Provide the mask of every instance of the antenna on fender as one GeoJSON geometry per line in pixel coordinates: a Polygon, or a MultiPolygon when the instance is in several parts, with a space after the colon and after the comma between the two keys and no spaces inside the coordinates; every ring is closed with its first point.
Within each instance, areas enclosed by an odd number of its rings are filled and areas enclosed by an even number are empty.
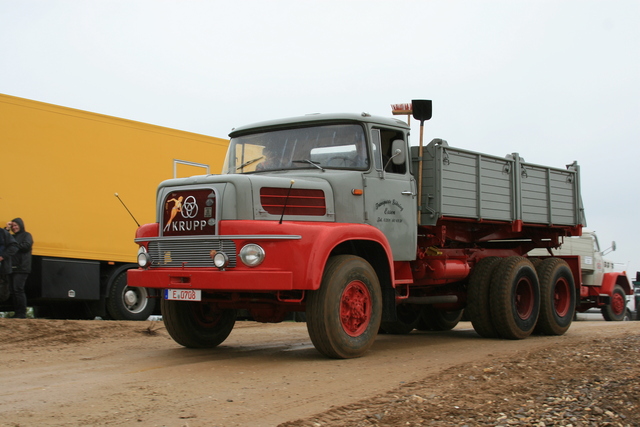
{"type": "Polygon", "coordinates": [[[139,228],[140,226],[140,225],[129,209],[127,207],[124,202],[120,199],[118,192],[114,193],[115,197],[120,201],[123,206],[127,211],[137,225],[139,228]]]}

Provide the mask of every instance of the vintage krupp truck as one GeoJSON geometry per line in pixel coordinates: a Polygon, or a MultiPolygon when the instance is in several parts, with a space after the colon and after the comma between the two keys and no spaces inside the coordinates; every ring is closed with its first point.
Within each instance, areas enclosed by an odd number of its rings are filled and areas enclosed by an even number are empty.
{"type": "Polygon", "coordinates": [[[422,146],[423,122],[431,118],[431,100],[414,100],[409,108],[421,125],[420,146],[409,146],[410,127],[404,121],[365,114],[316,114],[234,128],[221,175],[205,175],[163,181],[157,190],[157,220],[136,230],[139,269],[128,270],[128,286],[161,289],[162,318],[171,337],[182,346],[197,348],[217,347],[231,332],[240,309],[259,322],[280,322],[291,313],[305,313],[310,340],[319,352],[331,358],[357,358],[371,347],[379,331],[400,334],[418,330],[446,330],[455,327],[464,310],[480,336],[520,340],[533,333],[562,335],[571,325],[579,292],[580,261],[578,256],[526,258],[532,248],[557,248],[565,236],[579,236],[585,223],[581,199],[579,168],[575,162],[563,169],[527,163],[517,154],[499,157],[452,147],[440,138],[422,146]]]}

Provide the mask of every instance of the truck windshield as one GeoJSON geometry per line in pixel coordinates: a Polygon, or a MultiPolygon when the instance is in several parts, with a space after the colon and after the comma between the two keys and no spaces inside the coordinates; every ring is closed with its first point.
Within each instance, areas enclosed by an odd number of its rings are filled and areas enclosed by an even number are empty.
{"type": "Polygon", "coordinates": [[[364,136],[363,128],[356,124],[337,124],[271,131],[241,136],[231,139],[223,169],[222,174],[243,173],[292,169],[337,169],[368,170],[370,164],[364,136]]]}

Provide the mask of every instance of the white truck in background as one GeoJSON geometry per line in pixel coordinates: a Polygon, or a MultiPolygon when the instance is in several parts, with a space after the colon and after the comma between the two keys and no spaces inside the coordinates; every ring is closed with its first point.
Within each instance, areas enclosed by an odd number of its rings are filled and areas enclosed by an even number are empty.
{"type": "Polygon", "coordinates": [[[559,256],[565,256],[576,255],[580,256],[581,276],[580,298],[576,307],[576,312],[581,313],[593,308],[599,308],[605,320],[612,321],[630,320],[632,316],[631,311],[628,307],[628,302],[633,296],[634,290],[625,272],[614,272],[614,263],[604,258],[605,255],[616,250],[615,242],[607,249],[602,250],[595,232],[583,230],[582,236],[565,238],[561,247],[557,249],[550,249],[551,254],[545,249],[535,249],[529,252],[529,257],[536,258],[546,255],[559,256]]]}

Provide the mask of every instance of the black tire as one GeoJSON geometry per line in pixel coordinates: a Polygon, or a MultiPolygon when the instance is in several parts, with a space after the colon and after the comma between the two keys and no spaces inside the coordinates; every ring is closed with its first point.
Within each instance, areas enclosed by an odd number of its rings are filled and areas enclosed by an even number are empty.
{"type": "Polygon", "coordinates": [[[421,314],[421,310],[415,306],[408,304],[401,304],[396,307],[397,315],[397,321],[391,322],[381,322],[381,328],[383,332],[396,335],[404,335],[409,333],[417,327],[419,323],[421,314]]]}
{"type": "Polygon", "coordinates": [[[562,335],[569,329],[574,315],[576,302],[575,284],[572,272],[568,264],[563,260],[559,258],[547,258],[536,265],[536,271],[538,276],[540,288],[540,314],[534,332],[536,333],[550,335],[562,335]]]}
{"type": "Polygon", "coordinates": [[[330,257],[325,267],[320,289],[308,293],[306,313],[308,331],[313,344],[318,351],[328,357],[345,359],[359,357],[369,349],[375,340],[381,322],[382,298],[379,281],[374,270],[366,260],[352,255],[339,255],[330,257]]]}
{"type": "Polygon", "coordinates": [[[470,276],[468,284],[468,297],[467,306],[465,311],[470,320],[475,331],[481,336],[487,338],[498,338],[498,333],[491,318],[490,305],[490,289],[492,277],[495,270],[502,259],[499,257],[488,257],[479,261],[474,268],[470,276]]]}
{"type": "Polygon", "coordinates": [[[423,308],[420,317],[420,321],[418,325],[418,330],[429,331],[447,331],[453,329],[459,323],[463,316],[463,309],[450,311],[438,309],[429,305],[424,307],[423,308]]]}
{"type": "Polygon", "coordinates": [[[111,285],[106,303],[106,308],[111,319],[116,320],[147,320],[154,310],[156,305],[154,290],[145,288],[127,286],[127,271],[125,270],[118,273],[111,285]]]}
{"type": "Polygon", "coordinates": [[[164,324],[171,337],[179,344],[189,348],[213,348],[222,343],[230,334],[234,326],[238,310],[230,309],[221,310],[216,308],[211,304],[204,302],[173,301],[161,300],[161,311],[164,324]]]}
{"type": "Polygon", "coordinates": [[[601,309],[601,313],[606,321],[621,321],[624,319],[626,312],[626,295],[622,287],[616,284],[613,289],[610,303],[601,309]]]}
{"type": "Polygon", "coordinates": [[[491,317],[494,325],[500,337],[507,339],[524,339],[532,333],[538,319],[540,308],[540,293],[538,277],[532,263],[524,257],[514,256],[502,260],[494,272],[491,283],[490,294],[491,317]]]}

